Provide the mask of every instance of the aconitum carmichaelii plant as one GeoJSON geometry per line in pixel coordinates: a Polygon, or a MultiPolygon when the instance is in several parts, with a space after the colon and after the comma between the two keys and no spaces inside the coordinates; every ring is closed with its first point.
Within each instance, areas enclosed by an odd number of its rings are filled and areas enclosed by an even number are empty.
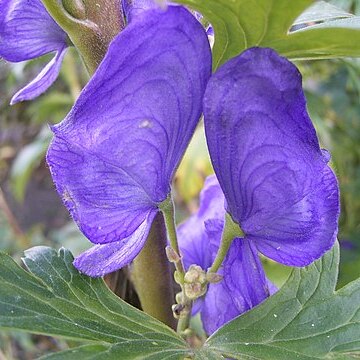
{"type": "MultiPolygon", "coordinates": [[[[254,243],[242,238],[238,238],[233,241],[218,273],[222,276],[222,280],[217,283],[210,283],[206,294],[195,301],[193,309],[193,315],[200,311],[202,323],[207,334],[211,334],[220,327],[237,316],[249,310],[263,301],[277,290],[271,282],[267,280],[254,243]]],[[[225,222],[225,199],[216,177],[212,175],[206,179],[204,187],[200,194],[200,203],[199,210],[186,221],[178,227],[179,248],[183,256],[186,271],[194,264],[204,269],[208,269],[212,264],[218,251],[225,222]]]]}
{"type": "Polygon", "coordinates": [[[132,261],[144,245],[153,220],[161,203],[169,196],[172,177],[193,133],[202,111],[202,101],[206,85],[211,73],[211,53],[206,33],[199,22],[183,7],[169,6],[167,10],[150,10],[140,13],[112,42],[105,57],[96,72],[82,92],[70,113],[61,123],[53,127],[54,137],[47,154],[47,159],[56,187],[72,216],[84,234],[96,245],[76,258],[74,264],[79,270],[91,276],[100,276],[115,271],[132,261]]]}
{"type": "Polygon", "coordinates": [[[58,76],[63,58],[69,45],[69,41],[67,35],[57,24],[48,13],[44,6],[40,0],[0,0],[0,57],[10,62],[19,62],[36,58],[55,51],[55,55],[52,59],[33,80],[14,95],[11,100],[11,104],[26,100],[31,100],[43,93],[51,86],[58,76]]]}
{"type": "Polygon", "coordinates": [[[339,204],[339,192],[336,178],[328,163],[330,157],[328,152],[320,149],[316,133],[306,109],[306,102],[302,87],[301,74],[291,62],[277,54],[274,50],[266,48],[251,48],[224,64],[211,78],[208,84],[204,98],[204,112],[206,136],[210,154],[215,172],[226,199],[226,208],[233,221],[241,227],[244,240],[266,256],[280,263],[291,266],[305,266],[319,258],[332,247],[336,239],[338,228],[339,204]]]}

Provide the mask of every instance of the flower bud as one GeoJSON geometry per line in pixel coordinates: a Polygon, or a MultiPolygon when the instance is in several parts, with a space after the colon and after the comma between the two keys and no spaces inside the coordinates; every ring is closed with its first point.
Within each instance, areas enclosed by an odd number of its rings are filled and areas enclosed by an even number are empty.
{"type": "Polygon", "coordinates": [[[207,289],[207,283],[206,274],[204,270],[200,266],[196,265],[191,265],[186,273],[184,277],[184,288],[186,296],[192,300],[193,300],[205,294],[207,289]]]}
{"type": "Polygon", "coordinates": [[[206,274],[206,278],[209,283],[218,283],[223,279],[223,275],[218,274],[213,272],[209,272],[206,274]]]}
{"type": "Polygon", "coordinates": [[[177,253],[171,246],[167,246],[165,249],[168,260],[172,263],[176,263],[180,261],[180,257],[177,253]]]}

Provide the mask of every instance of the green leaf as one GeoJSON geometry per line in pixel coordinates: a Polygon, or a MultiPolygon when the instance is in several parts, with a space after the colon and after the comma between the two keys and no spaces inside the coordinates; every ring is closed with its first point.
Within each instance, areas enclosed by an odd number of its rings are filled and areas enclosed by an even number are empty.
{"type": "MultiPolygon", "coordinates": [[[[177,359],[189,352],[187,345],[175,332],[163,324],[144,313],[134,308],[117,297],[108,289],[102,279],[93,279],[80,274],[72,265],[73,257],[69,251],[62,249],[58,252],[48,247],[35,247],[25,252],[24,262],[30,272],[23,270],[6,254],[0,252],[0,328],[17,329],[31,332],[101,343],[93,347],[98,353],[114,354],[114,360],[119,353],[124,354],[123,360],[129,358],[134,359],[138,358],[177,359]]],[[[85,353],[89,351],[89,346],[78,350],[85,353]]]]}
{"type": "Polygon", "coordinates": [[[294,269],[289,279],[279,291],[262,304],[251,311],[237,318],[220,329],[207,340],[206,347],[227,357],[238,359],[252,359],[281,360],[296,359],[300,360],[313,359],[350,359],[360,354],[342,354],[360,351],[360,278],[335,292],[339,262],[339,248],[338,244],[322,258],[308,267],[294,269]]]}
{"type": "Polygon", "coordinates": [[[23,147],[17,155],[12,165],[10,175],[11,187],[15,198],[19,201],[23,201],[27,184],[33,172],[43,159],[50,142],[52,135],[50,130],[47,126],[42,128],[42,129],[33,142],[23,147]]]}
{"type": "Polygon", "coordinates": [[[360,17],[354,16],[350,18],[329,21],[316,25],[310,26],[300,30],[294,31],[285,37],[268,41],[262,45],[274,48],[280,53],[289,58],[295,60],[318,59],[334,58],[347,56],[350,57],[360,57],[360,17]]]}
{"type": "Polygon", "coordinates": [[[272,39],[281,37],[286,35],[289,29],[295,20],[306,8],[312,4],[313,0],[299,0],[295,1],[289,6],[289,0],[209,0],[205,1],[201,0],[175,0],[179,3],[186,5],[202,13],[213,26],[215,34],[215,43],[213,51],[214,63],[214,69],[230,58],[237,55],[247,48],[260,45],[267,39],[272,39]]]}
{"type": "Polygon", "coordinates": [[[342,18],[352,17],[353,15],[335,6],[324,1],[321,0],[316,2],[311,6],[295,20],[293,25],[306,24],[312,22],[322,22],[328,20],[332,20],[342,18]]]}
{"type": "Polygon", "coordinates": [[[338,18],[352,16],[328,4],[323,6],[316,4],[310,7],[315,2],[311,0],[301,0],[293,1],[290,5],[288,0],[213,0],[175,0],[179,3],[187,5],[193,9],[202,13],[214,28],[215,36],[215,42],[213,52],[213,65],[214,71],[220,65],[229,59],[239,54],[247,48],[255,46],[269,47],[273,48],[283,55],[293,60],[328,58],[352,56],[360,56],[360,37],[359,18],[354,16],[344,19],[338,18]],[[298,31],[290,31],[293,24],[299,22],[299,16],[301,22],[311,18],[317,21],[323,21],[321,24],[310,26],[298,31]]]}

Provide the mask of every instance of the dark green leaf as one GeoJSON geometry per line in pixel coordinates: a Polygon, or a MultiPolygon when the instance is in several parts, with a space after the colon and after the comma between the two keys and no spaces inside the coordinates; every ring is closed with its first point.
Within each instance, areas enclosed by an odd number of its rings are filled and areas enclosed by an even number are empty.
{"type": "Polygon", "coordinates": [[[306,268],[295,269],[286,284],[274,295],[261,305],[226,325],[209,338],[206,344],[208,348],[236,359],[243,359],[246,355],[253,359],[273,359],[280,360],[297,359],[301,360],[334,358],[347,359],[350,354],[340,354],[360,351],[360,278],[335,292],[339,261],[339,247],[337,245],[322,258],[306,268]]]}
{"type": "MultiPolygon", "coordinates": [[[[14,329],[75,339],[80,339],[102,343],[93,347],[98,352],[104,351],[108,354],[124,354],[123,359],[132,358],[159,358],[178,359],[189,351],[185,343],[177,334],[165,325],[133,307],[116,297],[106,286],[102,279],[93,279],[79,274],[72,264],[73,258],[69,251],[62,249],[58,252],[48,247],[35,247],[25,252],[24,261],[30,272],[23,270],[6,254],[0,252],[0,327],[14,329]]],[[[80,350],[86,352],[91,348],[85,347],[80,350]]]]}
{"type": "Polygon", "coordinates": [[[312,4],[313,0],[296,0],[289,5],[289,0],[275,0],[271,1],[267,0],[210,0],[206,1],[200,0],[177,0],[177,2],[187,5],[203,14],[212,25],[215,32],[214,59],[214,69],[230,58],[236,56],[244,50],[249,47],[260,45],[265,41],[285,36],[296,18],[308,7],[312,4]]]}

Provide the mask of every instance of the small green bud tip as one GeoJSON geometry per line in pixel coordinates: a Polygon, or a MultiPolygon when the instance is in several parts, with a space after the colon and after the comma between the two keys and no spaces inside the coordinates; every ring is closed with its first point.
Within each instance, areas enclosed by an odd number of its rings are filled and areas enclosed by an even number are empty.
{"type": "Polygon", "coordinates": [[[182,274],[180,272],[176,271],[174,273],[174,279],[177,284],[182,285],[184,282],[184,278],[182,274]]]}
{"type": "Polygon", "coordinates": [[[183,336],[188,337],[193,336],[194,333],[193,333],[192,329],[188,328],[186,329],[182,332],[182,334],[183,336]]]}
{"type": "Polygon", "coordinates": [[[167,246],[165,249],[167,257],[170,263],[175,263],[179,262],[181,258],[180,257],[177,253],[171,246],[167,246]]]}
{"type": "Polygon", "coordinates": [[[175,299],[177,304],[179,304],[183,303],[183,296],[182,292],[178,292],[176,295],[175,299]]]}

